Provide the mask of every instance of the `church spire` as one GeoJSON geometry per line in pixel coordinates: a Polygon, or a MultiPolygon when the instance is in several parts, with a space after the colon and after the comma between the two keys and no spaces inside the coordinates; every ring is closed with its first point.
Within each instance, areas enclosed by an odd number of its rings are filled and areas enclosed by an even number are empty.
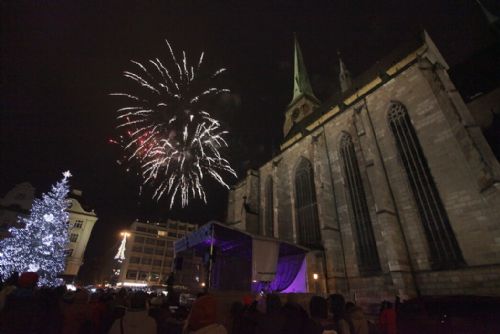
{"type": "Polygon", "coordinates": [[[292,100],[288,106],[285,115],[285,121],[283,129],[285,137],[287,136],[295,125],[301,122],[306,117],[312,113],[318,107],[320,103],[314,94],[309,79],[303,59],[299,44],[295,35],[294,36],[294,87],[292,100]]]}
{"type": "Polygon", "coordinates": [[[500,23],[500,19],[492,13],[478,0],[476,0],[486,18],[488,22],[491,26],[495,26],[499,24],[500,23]]]}
{"type": "Polygon", "coordinates": [[[306,68],[304,64],[303,58],[299,44],[296,36],[294,34],[294,86],[292,102],[289,104],[293,104],[298,99],[303,96],[308,96],[317,102],[317,99],[314,94],[310,83],[306,68]]]}
{"type": "Polygon", "coordinates": [[[339,61],[339,78],[341,90],[342,94],[349,90],[352,86],[352,82],[350,73],[342,60],[339,51],[337,51],[337,53],[339,61]]]}

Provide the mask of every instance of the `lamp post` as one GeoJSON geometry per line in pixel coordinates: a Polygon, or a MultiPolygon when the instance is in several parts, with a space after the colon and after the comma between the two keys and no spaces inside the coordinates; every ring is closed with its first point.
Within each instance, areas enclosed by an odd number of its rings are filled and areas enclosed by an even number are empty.
{"type": "Polygon", "coordinates": [[[319,277],[317,273],[313,273],[313,278],[315,282],[315,286],[316,294],[318,294],[318,279],[319,277]]]}

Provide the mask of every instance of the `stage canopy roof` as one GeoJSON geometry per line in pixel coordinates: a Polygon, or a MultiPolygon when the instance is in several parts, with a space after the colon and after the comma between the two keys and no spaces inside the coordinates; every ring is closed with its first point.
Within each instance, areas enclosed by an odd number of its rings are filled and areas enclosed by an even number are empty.
{"type": "Polygon", "coordinates": [[[279,243],[281,256],[304,254],[310,250],[296,244],[273,238],[256,235],[247,232],[221,223],[216,221],[211,221],[198,229],[187,235],[183,238],[175,242],[175,253],[177,254],[186,250],[194,248],[198,250],[203,251],[211,245],[212,235],[212,228],[213,230],[214,245],[219,252],[226,252],[231,251],[231,253],[251,257],[252,253],[252,248],[247,246],[246,242],[257,240],[279,243]]]}

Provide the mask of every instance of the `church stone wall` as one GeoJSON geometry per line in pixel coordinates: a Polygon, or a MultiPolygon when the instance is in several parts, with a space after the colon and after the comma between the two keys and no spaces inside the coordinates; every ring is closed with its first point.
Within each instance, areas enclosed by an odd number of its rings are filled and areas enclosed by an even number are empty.
{"type": "Polygon", "coordinates": [[[246,193],[246,180],[239,183],[232,188],[229,194],[227,216],[227,222],[235,227],[240,229],[245,230],[246,224],[246,217],[244,213],[244,209],[243,205],[244,201],[244,197],[246,193]]]}
{"type": "Polygon", "coordinates": [[[260,235],[265,235],[269,237],[275,237],[277,234],[277,223],[276,210],[274,209],[276,201],[276,192],[274,191],[276,187],[274,173],[273,162],[271,161],[261,167],[259,170],[260,179],[259,180],[259,195],[260,193],[259,202],[260,230],[260,235]],[[266,189],[266,183],[269,177],[271,177],[273,184],[273,208],[271,208],[273,217],[273,221],[271,222],[266,221],[266,196],[267,196],[266,189]],[[266,235],[267,224],[273,223],[274,235],[266,235]]]}

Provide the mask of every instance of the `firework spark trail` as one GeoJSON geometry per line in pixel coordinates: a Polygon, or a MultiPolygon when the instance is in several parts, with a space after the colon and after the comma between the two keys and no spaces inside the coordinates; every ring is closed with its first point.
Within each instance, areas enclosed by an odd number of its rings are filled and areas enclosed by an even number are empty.
{"type": "Polygon", "coordinates": [[[169,42],[166,41],[170,57],[167,62],[157,58],[151,59],[146,62],[130,61],[137,67],[137,72],[124,71],[123,76],[135,84],[135,92],[115,93],[111,94],[125,99],[129,105],[117,109],[118,129],[123,129],[124,133],[119,141],[112,141],[121,145],[126,155],[126,160],[139,166],[144,185],[154,187],[153,198],[157,200],[168,195],[172,208],[178,196],[182,207],[188,206],[190,199],[198,198],[206,202],[206,193],[202,183],[206,175],[228,189],[228,184],[224,181],[223,174],[237,175],[229,163],[222,155],[220,150],[228,145],[223,137],[228,133],[221,128],[221,124],[205,110],[205,102],[220,94],[229,92],[229,89],[203,86],[204,80],[210,82],[224,72],[224,67],[209,75],[200,74],[205,53],[201,54],[195,66],[190,65],[184,50],[178,60],[169,42]]]}

